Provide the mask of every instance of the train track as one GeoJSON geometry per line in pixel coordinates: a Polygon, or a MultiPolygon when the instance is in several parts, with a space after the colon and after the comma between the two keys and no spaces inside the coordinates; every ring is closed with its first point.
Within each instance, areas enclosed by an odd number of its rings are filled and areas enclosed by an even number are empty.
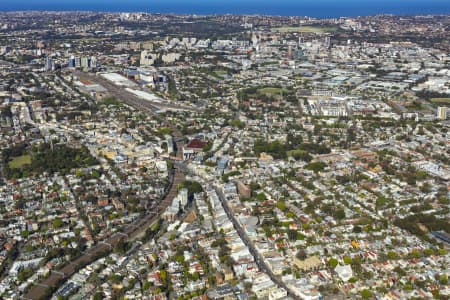
{"type": "Polygon", "coordinates": [[[100,258],[109,254],[120,241],[132,241],[143,234],[151,226],[160,219],[161,215],[173,201],[177,194],[177,187],[184,179],[184,175],[179,169],[175,169],[168,191],[162,201],[155,207],[153,211],[148,212],[144,217],[126,226],[122,231],[115,233],[110,237],[105,240],[98,243],[76,259],[57,270],[52,270],[49,276],[34,286],[23,298],[35,300],[39,299],[50,298],[52,293],[66,280],[82,268],[100,258]]]}
{"type": "MultiPolygon", "coordinates": [[[[157,115],[157,112],[165,108],[172,108],[179,109],[181,107],[167,104],[155,103],[150,101],[144,100],[131,93],[107,80],[99,76],[75,70],[73,74],[79,78],[84,78],[90,81],[100,85],[104,87],[110,94],[119,99],[125,103],[139,110],[150,113],[152,115],[157,115]]],[[[172,129],[172,132],[175,137],[181,137],[182,135],[178,128],[169,122],[163,120],[162,125],[172,129]]],[[[192,111],[200,111],[200,109],[189,108],[192,111]]]]}
{"type": "MultiPolygon", "coordinates": [[[[36,284],[31,289],[22,299],[39,299],[50,298],[52,293],[66,280],[76,273],[81,268],[110,253],[121,240],[132,241],[142,236],[148,228],[160,219],[161,215],[173,201],[177,194],[177,185],[183,181],[184,176],[180,169],[176,169],[173,176],[167,193],[161,202],[142,218],[132,223],[127,225],[119,232],[114,233],[112,236],[103,241],[99,242],[94,246],[86,251],[79,257],[57,270],[52,270],[49,276],[36,284]]],[[[156,106],[150,102],[139,98],[132,94],[100,77],[77,71],[73,73],[80,77],[84,77],[103,86],[112,94],[121,99],[125,103],[143,111],[153,114],[165,107],[156,106]]],[[[174,136],[181,136],[177,128],[173,128],[173,132],[174,136]]],[[[166,105],[167,108],[178,108],[180,107],[166,105]]],[[[165,124],[163,125],[172,128],[172,124],[165,124]]]]}
{"type": "Polygon", "coordinates": [[[125,101],[129,101],[128,100],[134,104],[137,104],[147,108],[149,108],[155,112],[159,110],[166,109],[181,110],[195,112],[199,112],[203,109],[193,106],[190,106],[179,104],[170,103],[168,99],[167,102],[155,102],[148,100],[144,100],[133,94],[129,92],[121,86],[118,86],[102,77],[101,76],[79,71],[74,71],[74,75],[80,78],[85,78],[93,82],[100,84],[112,93],[112,95],[117,95],[123,97],[125,101]]]}

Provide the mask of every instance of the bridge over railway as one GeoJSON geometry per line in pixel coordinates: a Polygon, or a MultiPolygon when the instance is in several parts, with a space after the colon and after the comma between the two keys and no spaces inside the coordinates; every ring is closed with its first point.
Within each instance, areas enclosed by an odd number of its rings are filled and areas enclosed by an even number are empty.
{"type": "Polygon", "coordinates": [[[107,239],[100,242],[86,251],[79,257],[73,261],[68,263],[57,270],[52,270],[49,276],[36,284],[23,298],[35,300],[40,299],[50,298],[52,293],[66,280],[82,268],[100,258],[108,255],[121,240],[129,241],[133,241],[143,235],[147,229],[158,221],[163,213],[172,202],[177,194],[177,187],[184,179],[184,173],[176,167],[171,177],[171,182],[164,197],[152,211],[148,211],[145,216],[126,226],[119,232],[115,233],[107,239]]]}

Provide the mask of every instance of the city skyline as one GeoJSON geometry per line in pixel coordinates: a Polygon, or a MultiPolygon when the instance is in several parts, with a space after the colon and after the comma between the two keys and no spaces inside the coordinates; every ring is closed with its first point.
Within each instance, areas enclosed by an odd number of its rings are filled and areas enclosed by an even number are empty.
{"type": "Polygon", "coordinates": [[[88,10],[97,11],[132,12],[169,13],[202,14],[223,14],[227,13],[238,14],[290,15],[308,16],[321,18],[384,14],[408,15],[441,14],[450,13],[450,6],[446,0],[409,0],[368,0],[364,1],[348,0],[343,1],[325,0],[319,0],[315,1],[309,0],[296,1],[290,0],[273,1],[265,0],[261,1],[249,0],[240,1],[236,0],[227,1],[215,0],[210,1],[202,0],[194,2],[182,0],[158,0],[154,1],[140,0],[133,0],[129,1],[117,0],[110,1],[100,0],[88,1],[84,0],[80,1],[70,0],[61,1],[51,0],[7,0],[0,2],[0,11],[31,10],[43,10],[70,11],[75,10],[84,11],[88,10]]]}

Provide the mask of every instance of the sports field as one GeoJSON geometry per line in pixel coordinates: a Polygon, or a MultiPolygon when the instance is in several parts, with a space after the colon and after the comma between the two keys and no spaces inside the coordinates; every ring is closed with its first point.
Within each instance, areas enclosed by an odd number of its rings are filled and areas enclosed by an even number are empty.
{"type": "Polygon", "coordinates": [[[24,155],[16,157],[15,157],[10,161],[9,162],[9,167],[12,169],[19,169],[26,165],[32,164],[31,163],[31,156],[29,155],[24,155]]]}
{"type": "Polygon", "coordinates": [[[450,98],[433,98],[432,97],[431,102],[436,103],[441,103],[450,104],[450,98]]]}
{"type": "Polygon", "coordinates": [[[267,87],[259,89],[258,88],[258,93],[263,94],[271,94],[276,95],[274,94],[279,94],[283,91],[282,90],[281,88],[273,87],[267,87]]]}
{"type": "Polygon", "coordinates": [[[338,27],[328,26],[324,27],[320,26],[300,26],[298,27],[282,27],[272,28],[272,31],[277,32],[285,33],[288,32],[309,33],[330,33],[334,32],[338,30],[338,27]]]}

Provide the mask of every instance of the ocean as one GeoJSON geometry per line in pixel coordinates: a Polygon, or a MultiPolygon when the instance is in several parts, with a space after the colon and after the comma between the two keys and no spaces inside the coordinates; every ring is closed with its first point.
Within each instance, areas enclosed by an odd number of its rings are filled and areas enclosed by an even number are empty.
{"type": "Polygon", "coordinates": [[[296,16],[309,16],[319,18],[332,18],[344,16],[363,16],[381,14],[410,15],[443,14],[450,14],[450,0],[195,0],[191,1],[187,0],[0,0],[0,11],[36,10],[57,11],[92,11],[115,12],[140,12],[163,13],[192,14],[250,14],[296,16]]]}

